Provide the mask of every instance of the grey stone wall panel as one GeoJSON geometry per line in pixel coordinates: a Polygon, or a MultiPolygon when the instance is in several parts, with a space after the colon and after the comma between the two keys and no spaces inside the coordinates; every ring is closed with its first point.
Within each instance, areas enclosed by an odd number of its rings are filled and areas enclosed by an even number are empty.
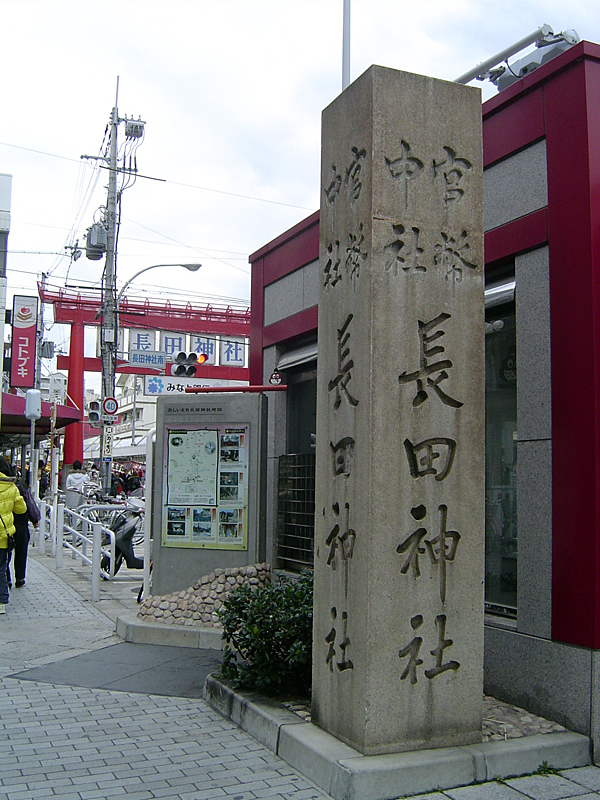
{"type": "Polygon", "coordinates": [[[517,610],[518,628],[520,632],[550,639],[552,630],[552,447],[549,441],[519,442],[517,446],[517,456],[519,475],[517,486],[518,566],[518,591],[517,610]]]}
{"type": "Polygon", "coordinates": [[[485,672],[484,685],[486,693],[506,702],[512,703],[542,717],[555,721],[572,731],[589,736],[592,677],[592,651],[506,630],[486,624],[485,633],[485,672]]]}
{"type": "Polygon", "coordinates": [[[540,209],[548,205],[546,142],[542,140],[496,164],[485,170],[484,177],[484,226],[486,232],[540,209]]]}
{"type": "Polygon", "coordinates": [[[550,317],[549,254],[547,246],[515,257],[515,270],[518,289],[516,293],[518,378],[517,393],[518,438],[522,441],[529,440],[550,439],[552,432],[551,409],[551,350],[550,317]]]}

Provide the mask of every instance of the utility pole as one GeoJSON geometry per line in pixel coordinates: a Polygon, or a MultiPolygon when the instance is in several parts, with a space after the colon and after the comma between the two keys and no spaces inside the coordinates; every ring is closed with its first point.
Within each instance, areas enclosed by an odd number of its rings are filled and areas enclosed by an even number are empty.
{"type": "Polygon", "coordinates": [[[137,171],[136,150],[143,139],[145,121],[118,117],[118,97],[119,81],[118,76],[115,103],[111,113],[109,128],[110,132],[108,155],[97,157],[84,155],[80,158],[93,158],[107,163],[109,173],[108,194],[102,222],[94,223],[88,231],[86,242],[86,257],[91,260],[100,260],[105,253],[105,265],[102,283],[102,300],[100,312],[100,352],[102,372],[101,403],[101,428],[100,447],[102,484],[105,493],[109,492],[111,484],[112,464],[112,422],[104,412],[106,398],[114,398],[117,351],[119,338],[118,299],[116,292],[116,274],[119,215],[117,211],[123,190],[135,182],[137,171]],[[125,145],[122,155],[122,166],[119,167],[118,127],[121,122],[125,122],[125,145]],[[118,186],[118,175],[123,175],[123,182],[118,186]]]}
{"type": "MultiPolygon", "coordinates": [[[[100,333],[102,372],[102,388],[101,397],[103,410],[105,398],[114,397],[115,389],[116,354],[118,339],[115,284],[116,280],[115,267],[116,257],[117,161],[117,142],[119,118],[118,113],[118,78],[115,103],[111,116],[109,152],[109,179],[106,217],[107,245],[103,285],[103,297],[100,333]]],[[[106,422],[102,411],[100,451],[101,455],[101,473],[104,492],[108,493],[111,485],[112,463],[112,428],[107,432],[107,428],[111,423],[106,422]]]]}

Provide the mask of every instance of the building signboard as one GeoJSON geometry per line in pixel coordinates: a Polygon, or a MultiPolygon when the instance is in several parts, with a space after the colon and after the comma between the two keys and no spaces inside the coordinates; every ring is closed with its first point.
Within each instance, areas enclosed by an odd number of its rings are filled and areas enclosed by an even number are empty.
{"type": "Polygon", "coordinates": [[[36,343],[38,304],[38,298],[15,295],[13,301],[11,362],[10,385],[14,388],[33,388],[35,384],[36,358],[36,343]]]}
{"type": "Polygon", "coordinates": [[[113,431],[112,427],[108,426],[103,429],[103,439],[102,458],[103,462],[111,462],[113,453],[113,431]]]}
{"type": "Polygon", "coordinates": [[[264,530],[266,399],[258,394],[217,394],[206,397],[195,395],[159,397],[157,403],[155,466],[152,490],[154,499],[152,526],[154,531],[153,592],[163,594],[192,585],[200,575],[208,575],[213,569],[255,564],[265,559],[264,530]]]}
{"type": "Polygon", "coordinates": [[[138,351],[129,349],[129,364],[147,368],[152,368],[164,370],[166,368],[167,360],[167,354],[162,351],[149,350],[145,351],[140,350],[138,351]]]}
{"type": "Polygon", "coordinates": [[[204,379],[169,376],[144,376],[144,396],[156,397],[162,395],[184,395],[186,387],[205,387],[228,386],[247,386],[249,382],[245,381],[222,380],[216,379],[204,379]]]}

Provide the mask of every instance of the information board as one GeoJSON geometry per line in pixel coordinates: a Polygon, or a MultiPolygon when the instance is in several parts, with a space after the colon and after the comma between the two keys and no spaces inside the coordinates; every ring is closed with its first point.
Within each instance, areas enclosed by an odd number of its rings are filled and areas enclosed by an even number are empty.
{"type": "Polygon", "coordinates": [[[248,499],[249,424],[211,424],[207,426],[166,427],[165,432],[166,475],[163,484],[163,499],[162,546],[232,550],[247,550],[248,499]]]}

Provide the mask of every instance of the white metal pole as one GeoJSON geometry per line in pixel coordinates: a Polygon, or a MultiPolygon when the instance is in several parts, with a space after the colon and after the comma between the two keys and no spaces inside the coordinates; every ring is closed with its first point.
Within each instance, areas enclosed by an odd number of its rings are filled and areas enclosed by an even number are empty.
{"type": "Polygon", "coordinates": [[[55,565],[57,569],[63,568],[63,545],[64,523],[64,505],[55,503],[54,506],[54,512],[52,516],[54,522],[56,533],[56,544],[55,565]]]}
{"type": "MultiPolygon", "coordinates": [[[[58,495],[55,495],[52,501],[52,509],[50,524],[50,547],[52,556],[56,557],[57,547],[57,529],[58,507],[58,495]]],[[[61,549],[62,547],[62,539],[61,541],[61,549]]]]}
{"type": "Polygon", "coordinates": [[[98,522],[94,522],[91,526],[92,530],[92,539],[93,543],[92,556],[92,602],[98,602],[100,599],[100,575],[101,551],[102,523],[98,522]]]}
{"type": "Polygon", "coordinates": [[[45,539],[48,520],[47,519],[47,504],[42,500],[39,505],[40,509],[40,521],[38,527],[38,552],[41,556],[45,554],[45,539]]]}
{"type": "Polygon", "coordinates": [[[156,429],[154,428],[148,431],[146,438],[146,464],[145,487],[144,541],[143,556],[143,599],[146,599],[150,593],[150,571],[151,549],[151,525],[152,505],[153,483],[153,467],[154,441],[156,434],[156,429]]]}
{"type": "Polygon", "coordinates": [[[342,69],[342,90],[346,89],[350,82],[350,19],[351,15],[350,10],[350,0],[344,0],[343,5],[343,46],[342,69]]]}

